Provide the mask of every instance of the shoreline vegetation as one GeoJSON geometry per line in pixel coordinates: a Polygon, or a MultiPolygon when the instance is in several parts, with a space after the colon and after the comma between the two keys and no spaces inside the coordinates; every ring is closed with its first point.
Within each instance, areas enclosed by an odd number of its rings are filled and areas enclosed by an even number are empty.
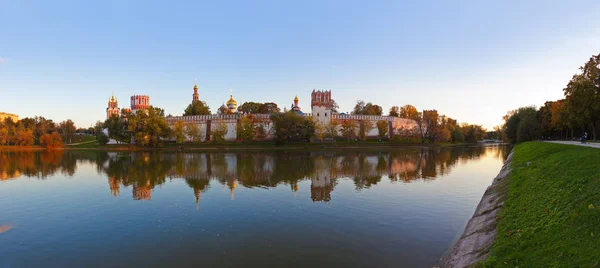
{"type": "Polygon", "coordinates": [[[600,161],[600,149],[580,146],[538,142],[519,143],[515,148],[507,187],[503,190],[507,195],[503,208],[496,217],[498,225],[496,239],[487,259],[474,266],[479,267],[597,267],[600,263],[600,251],[596,248],[600,243],[600,196],[597,191],[600,187],[600,170],[597,165],[600,161]]]}

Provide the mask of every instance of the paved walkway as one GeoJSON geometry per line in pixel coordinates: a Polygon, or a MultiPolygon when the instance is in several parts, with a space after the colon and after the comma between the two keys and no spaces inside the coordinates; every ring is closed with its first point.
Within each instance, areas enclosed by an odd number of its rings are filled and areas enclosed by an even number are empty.
{"type": "Polygon", "coordinates": [[[583,146],[595,148],[600,148],[600,143],[587,143],[583,144],[579,141],[546,141],[546,142],[562,144],[566,144],[583,146]]]}

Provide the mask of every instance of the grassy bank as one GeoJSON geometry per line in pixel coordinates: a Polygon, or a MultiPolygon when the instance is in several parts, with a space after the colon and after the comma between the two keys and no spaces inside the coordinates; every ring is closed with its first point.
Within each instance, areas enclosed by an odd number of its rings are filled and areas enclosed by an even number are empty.
{"type": "Polygon", "coordinates": [[[503,209],[499,215],[498,236],[490,257],[483,266],[488,267],[600,267],[600,149],[589,148],[572,145],[565,145],[537,142],[530,142],[515,146],[507,200],[503,209]]]}

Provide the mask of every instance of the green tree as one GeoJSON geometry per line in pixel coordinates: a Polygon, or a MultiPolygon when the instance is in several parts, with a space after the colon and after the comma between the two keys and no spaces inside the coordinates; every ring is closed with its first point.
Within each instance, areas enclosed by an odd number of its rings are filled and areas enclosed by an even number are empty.
{"type": "Polygon", "coordinates": [[[184,111],[184,116],[199,115],[210,115],[211,113],[209,106],[203,101],[198,100],[196,101],[192,101],[184,111]]]}
{"type": "Polygon", "coordinates": [[[162,141],[170,136],[171,130],[165,120],[164,115],[164,110],[152,106],[145,110],[137,110],[135,115],[133,115],[128,119],[129,123],[128,127],[130,132],[134,135],[136,144],[143,146],[157,147],[162,145],[162,141]]]}
{"type": "Polygon", "coordinates": [[[389,124],[387,121],[383,120],[379,120],[376,124],[378,131],[378,135],[379,139],[384,139],[387,135],[389,128],[389,124]]]}
{"type": "Polygon", "coordinates": [[[252,102],[246,102],[244,103],[238,107],[238,111],[245,114],[256,114],[260,113],[260,109],[263,104],[262,103],[252,102]]]}
{"type": "Polygon", "coordinates": [[[195,143],[201,140],[202,140],[202,136],[200,132],[200,129],[197,124],[193,123],[194,122],[190,122],[186,124],[185,129],[185,134],[191,139],[193,143],[195,143]]]}
{"type": "Polygon", "coordinates": [[[259,110],[258,112],[262,114],[269,114],[276,113],[280,112],[280,108],[278,108],[277,104],[270,102],[268,102],[260,105],[259,110]]]}
{"type": "Polygon", "coordinates": [[[249,114],[247,115],[242,116],[237,126],[237,133],[238,139],[243,141],[246,142],[252,141],[254,139],[256,130],[256,124],[254,120],[253,114],[249,114]]]}
{"type": "Polygon", "coordinates": [[[184,142],[186,137],[185,134],[185,124],[183,121],[179,120],[175,122],[173,128],[173,134],[176,139],[176,143],[178,143],[180,144],[184,142]]]}
{"type": "Polygon", "coordinates": [[[535,107],[529,106],[531,107],[522,107],[516,110],[511,111],[504,116],[505,123],[503,129],[504,136],[508,141],[513,143],[531,140],[538,137],[540,133],[539,123],[537,121],[537,111],[535,107]],[[518,130],[521,128],[531,128],[531,130],[518,130]],[[522,120],[525,123],[521,123],[522,120]]]}
{"type": "Polygon", "coordinates": [[[104,122],[104,126],[108,131],[108,138],[113,139],[119,143],[129,143],[131,138],[131,134],[128,127],[128,121],[124,115],[118,116],[114,115],[109,118],[104,122]]]}
{"type": "Polygon", "coordinates": [[[228,130],[228,128],[226,124],[222,122],[221,121],[211,132],[211,138],[214,143],[220,143],[225,141],[225,135],[227,134],[228,130]]]}
{"type": "Polygon", "coordinates": [[[271,121],[272,119],[275,138],[277,143],[281,143],[301,141],[310,141],[315,133],[315,125],[312,119],[299,115],[296,112],[290,111],[285,113],[275,113],[271,114],[271,121]]]}

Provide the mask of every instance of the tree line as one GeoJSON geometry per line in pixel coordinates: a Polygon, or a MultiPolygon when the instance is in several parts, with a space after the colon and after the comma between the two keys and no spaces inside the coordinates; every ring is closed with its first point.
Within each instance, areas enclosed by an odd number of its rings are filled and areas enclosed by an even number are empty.
{"type": "Polygon", "coordinates": [[[53,122],[53,120],[39,116],[32,118],[26,118],[16,121],[9,117],[0,122],[0,146],[28,146],[39,145],[48,148],[61,147],[64,143],[71,144],[76,134],[85,132],[88,129],[77,129],[73,121],[69,119],[58,123],[53,122]]]}
{"type": "Polygon", "coordinates": [[[504,123],[501,127],[503,139],[512,142],[520,142],[541,139],[575,139],[587,133],[592,140],[597,140],[597,131],[600,124],[600,54],[592,56],[579,70],[571,79],[563,89],[564,98],[553,101],[548,101],[542,106],[538,108],[534,106],[523,107],[510,111],[503,117],[504,123]]]}

